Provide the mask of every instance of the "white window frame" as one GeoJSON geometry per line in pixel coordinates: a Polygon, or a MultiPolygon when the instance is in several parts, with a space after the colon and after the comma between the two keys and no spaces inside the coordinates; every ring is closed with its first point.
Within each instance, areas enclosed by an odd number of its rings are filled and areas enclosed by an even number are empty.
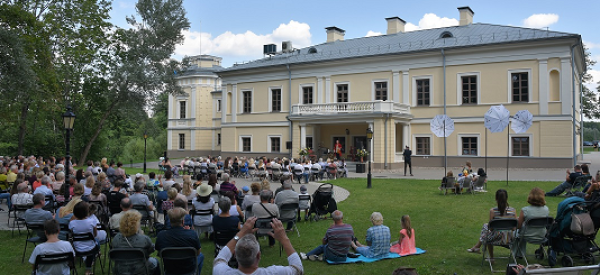
{"type": "Polygon", "coordinates": [[[462,144],[462,138],[465,137],[476,137],[478,146],[477,149],[477,153],[475,156],[480,156],[481,154],[481,137],[479,133],[474,133],[468,134],[470,133],[466,133],[462,134],[458,134],[457,136],[458,138],[457,140],[458,156],[472,156],[474,155],[463,155],[462,144]]]}
{"type": "Polygon", "coordinates": [[[177,103],[177,117],[180,119],[184,119],[188,118],[188,105],[187,100],[179,100],[177,103]],[[181,115],[181,104],[182,102],[185,103],[185,117],[182,118],[181,115]]]}
{"type": "Polygon", "coordinates": [[[534,155],[533,152],[533,134],[527,133],[518,134],[514,133],[516,134],[509,134],[509,148],[510,156],[513,157],[513,141],[512,140],[513,137],[528,137],[529,139],[529,156],[514,156],[514,157],[518,157],[525,158],[531,157],[534,155]]]}
{"type": "Polygon", "coordinates": [[[239,114],[251,114],[255,112],[254,103],[255,99],[254,94],[254,89],[240,89],[239,96],[240,96],[240,100],[238,101],[242,104],[239,104],[239,114]],[[246,113],[245,111],[244,113],[244,92],[247,92],[248,90],[251,94],[251,98],[252,100],[250,104],[251,112],[246,113]]]}
{"type": "Polygon", "coordinates": [[[390,90],[390,83],[389,79],[373,79],[371,82],[371,101],[375,101],[376,94],[375,89],[375,83],[378,82],[386,82],[387,92],[386,90],[387,96],[387,101],[390,101],[391,97],[390,90]]]}
{"type": "Polygon", "coordinates": [[[268,112],[283,112],[283,91],[282,86],[270,86],[268,89],[268,112]],[[281,94],[281,110],[279,111],[273,111],[272,97],[272,90],[274,89],[279,89],[281,94]]]}
{"type": "MultiPolygon", "coordinates": [[[[349,81],[344,81],[342,82],[334,82],[334,87],[333,85],[334,91],[334,102],[337,103],[338,103],[338,99],[337,95],[338,91],[337,86],[340,85],[344,85],[344,84],[348,86],[348,103],[352,102],[351,97],[351,85],[349,81]]],[[[314,93],[314,88],[313,91],[314,93]]]]}
{"type": "Polygon", "coordinates": [[[239,152],[253,152],[253,144],[252,139],[253,141],[252,135],[240,135],[239,138],[239,152]],[[250,151],[244,151],[243,148],[243,138],[250,138],[250,151]]]}
{"type": "MultiPolygon", "coordinates": [[[[316,104],[317,102],[317,98],[316,91],[315,87],[316,87],[315,83],[307,83],[303,84],[299,84],[299,89],[298,96],[299,94],[298,100],[299,98],[298,104],[304,104],[303,101],[303,88],[307,87],[311,87],[312,89],[313,97],[313,103],[311,104],[316,104]]],[[[337,101],[337,98],[336,99],[337,101]]]]}
{"type": "MultiPolygon", "coordinates": [[[[476,76],[477,86],[477,104],[478,106],[481,102],[481,73],[479,72],[467,72],[463,73],[457,73],[457,88],[456,92],[457,98],[457,104],[458,106],[463,105],[462,98],[462,77],[465,76],[476,76]]],[[[467,104],[471,106],[471,103],[467,104]]]]}
{"type": "Polygon", "coordinates": [[[429,156],[433,155],[433,146],[434,144],[433,139],[433,135],[431,134],[414,134],[412,138],[413,152],[414,155],[421,156],[429,156]],[[416,143],[417,138],[422,138],[420,137],[425,137],[429,138],[429,142],[430,154],[428,155],[419,155],[416,153],[417,147],[416,148],[417,143],[417,141],[416,143]]]}
{"type": "Polygon", "coordinates": [[[412,87],[412,97],[411,104],[412,102],[412,107],[428,107],[425,105],[421,105],[417,106],[417,88],[416,81],[418,80],[427,79],[429,80],[430,96],[430,100],[429,107],[433,106],[434,98],[434,88],[433,75],[421,75],[417,76],[413,76],[411,81],[412,87]]]}
{"type": "Polygon", "coordinates": [[[279,138],[280,142],[280,151],[276,152],[277,153],[283,152],[282,137],[282,135],[267,135],[267,152],[275,152],[273,151],[272,151],[271,142],[271,138],[279,138]]]}
{"type": "Polygon", "coordinates": [[[561,98],[562,92],[562,73],[560,69],[556,67],[555,67],[548,69],[548,98],[550,98],[550,73],[553,71],[557,71],[559,75],[559,85],[558,89],[559,93],[559,99],[558,101],[554,101],[548,100],[548,102],[562,102],[561,98]]]}
{"type": "Polygon", "coordinates": [[[521,69],[509,69],[507,73],[507,79],[508,77],[507,86],[507,92],[508,94],[507,99],[507,103],[511,104],[513,103],[512,98],[512,79],[511,75],[514,73],[522,73],[527,72],[528,74],[528,101],[526,102],[515,102],[515,104],[524,103],[531,103],[532,101],[533,94],[532,87],[532,69],[530,68],[525,68],[521,69]]]}

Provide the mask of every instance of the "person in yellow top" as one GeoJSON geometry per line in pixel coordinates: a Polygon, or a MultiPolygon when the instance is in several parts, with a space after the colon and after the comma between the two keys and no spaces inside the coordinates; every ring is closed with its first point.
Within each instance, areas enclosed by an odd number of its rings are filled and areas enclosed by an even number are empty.
{"type": "Polygon", "coordinates": [[[10,183],[14,183],[16,181],[17,177],[17,175],[18,169],[16,165],[12,165],[9,170],[7,176],[7,182],[10,183]]]}
{"type": "Polygon", "coordinates": [[[7,171],[5,167],[0,167],[0,190],[6,190],[10,187],[8,187],[7,175],[7,171]]]}

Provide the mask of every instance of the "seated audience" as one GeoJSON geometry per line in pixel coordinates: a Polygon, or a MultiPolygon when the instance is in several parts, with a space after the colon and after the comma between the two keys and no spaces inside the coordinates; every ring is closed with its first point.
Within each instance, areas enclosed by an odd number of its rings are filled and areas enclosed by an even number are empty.
{"type": "Polygon", "coordinates": [[[111,214],[115,214],[121,212],[120,203],[120,202],[123,198],[128,197],[128,195],[121,192],[121,191],[124,181],[120,179],[116,179],[114,183],[114,187],[109,193],[107,197],[107,202],[109,210],[111,214]]]}
{"type": "Polygon", "coordinates": [[[304,259],[308,258],[313,261],[318,260],[322,260],[323,258],[317,256],[323,254],[325,259],[335,262],[342,262],[346,261],[348,252],[354,237],[354,234],[352,226],[343,222],[343,212],[337,210],[332,213],[332,216],[334,223],[327,231],[322,241],[323,244],[314,249],[308,253],[305,254],[301,253],[301,257],[304,259]]]}
{"type": "Polygon", "coordinates": [[[145,272],[146,268],[152,273],[156,275],[160,275],[160,269],[158,269],[158,261],[154,258],[149,256],[155,249],[151,239],[140,230],[140,223],[142,216],[139,212],[134,211],[123,212],[124,213],[120,219],[120,231],[112,240],[112,248],[139,248],[143,249],[147,260],[146,262],[123,262],[115,265],[113,269],[114,274],[140,274],[145,272]]]}
{"type": "MultiPolygon", "coordinates": [[[[193,229],[193,223],[191,215],[190,216],[189,211],[187,208],[187,201],[177,198],[174,202],[174,207],[177,208],[177,207],[181,208],[185,210],[187,214],[184,217],[184,223],[183,228],[186,229],[193,229]]],[[[167,215],[165,218],[165,229],[170,229],[171,227],[169,216],[167,215]]]]}
{"type": "MultiPolygon", "coordinates": [[[[252,208],[252,212],[254,216],[260,219],[268,219],[279,218],[280,212],[279,214],[279,209],[277,205],[273,204],[273,192],[270,190],[264,190],[260,192],[261,203],[255,203],[252,208]]],[[[271,236],[269,234],[269,246],[274,246],[276,240],[271,236]]],[[[258,232],[262,234],[266,232],[258,232]]]]}
{"type": "MultiPolygon", "coordinates": [[[[299,194],[292,190],[292,182],[284,182],[282,191],[276,194],[275,199],[275,203],[280,210],[282,205],[290,203],[299,203],[299,194]]],[[[295,213],[289,211],[286,216],[279,216],[283,219],[288,219],[293,218],[295,213]]],[[[291,230],[294,224],[291,220],[287,225],[287,230],[291,230]]]]}
{"type": "MultiPolygon", "coordinates": [[[[193,230],[186,230],[183,228],[184,224],[184,218],[187,213],[183,208],[176,207],[168,211],[168,216],[172,225],[171,229],[159,231],[155,244],[156,250],[160,251],[166,248],[175,247],[191,247],[197,250],[197,275],[201,273],[204,257],[204,256],[201,252],[201,245],[197,233],[193,230]]],[[[179,261],[175,263],[164,260],[165,264],[164,268],[166,273],[171,274],[186,274],[192,272],[195,268],[192,261],[183,262],[179,261]]]]}
{"type": "MultiPolygon", "coordinates": [[[[232,216],[239,218],[240,221],[244,221],[244,212],[241,208],[237,203],[237,200],[235,199],[235,195],[232,191],[227,191],[223,197],[228,197],[232,203],[229,210],[229,214],[232,216]]],[[[219,208],[219,213],[221,213],[221,211],[219,208]]]]}
{"type": "Polygon", "coordinates": [[[269,235],[280,242],[288,258],[288,266],[277,266],[275,265],[264,268],[259,268],[261,257],[260,246],[253,233],[256,218],[249,218],[236,236],[228,242],[227,246],[221,249],[214,262],[213,267],[213,274],[217,275],[236,274],[282,274],[299,275],[304,274],[303,266],[299,257],[286,234],[282,224],[279,220],[273,219],[271,225],[274,231],[269,235]],[[237,270],[229,266],[228,262],[235,254],[238,264],[237,270]]]}
{"type": "MultiPolygon", "coordinates": [[[[93,251],[94,254],[99,252],[99,247],[97,240],[100,239],[98,235],[97,224],[93,219],[89,219],[89,205],[86,201],[82,201],[75,205],[73,210],[73,214],[75,218],[69,224],[69,229],[75,234],[84,234],[91,233],[96,238],[96,241],[92,240],[86,241],[79,241],[73,242],[73,246],[75,251],[83,253],[93,251]]],[[[85,261],[86,270],[85,274],[88,275],[92,273],[92,268],[94,261],[96,257],[86,257],[85,261]]]]}
{"type": "Polygon", "coordinates": [[[218,206],[221,211],[219,215],[213,217],[212,224],[214,231],[225,232],[238,230],[240,227],[240,221],[238,217],[234,217],[230,215],[230,211],[228,211],[231,207],[231,201],[228,197],[224,197],[218,202],[218,206]]]}
{"type": "MultiPolygon", "coordinates": [[[[245,194],[244,200],[242,204],[242,210],[246,210],[249,207],[253,207],[251,206],[255,203],[259,203],[260,202],[260,198],[261,184],[257,182],[255,182],[250,185],[250,187],[252,194],[246,195],[245,194]]],[[[244,213],[252,217],[252,213],[250,209],[250,213],[244,213]]]]}
{"type": "Polygon", "coordinates": [[[356,241],[356,243],[351,243],[352,246],[357,252],[366,257],[373,258],[377,258],[389,255],[390,247],[390,242],[391,236],[389,228],[383,224],[383,218],[380,212],[373,212],[370,219],[373,225],[367,231],[366,239],[367,245],[362,245],[360,242],[356,241]]]}
{"type": "Polygon", "coordinates": [[[144,218],[149,218],[154,219],[154,206],[146,194],[143,194],[142,191],[144,191],[145,186],[145,182],[137,182],[134,186],[135,193],[129,197],[132,205],[141,205],[146,207],[147,212],[141,213],[144,218]]]}
{"type": "MultiPolygon", "coordinates": [[[[26,210],[24,214],[24,219],[27,224],[36,224],[41,225],[47,220],[55,218],[52,213],[43,209],[45,205],[45,196],[40,193],[37,194],[33,195],[33,204],[34,202],[33,208],[26,210]]],[[[43,231],[36,232],[41,239],[41,241],[45,241],[45,235],[43,231]]]]}
{"type": "MultiPolygon", "coordinates": [[[[546,229],[544,228],[527,229],[526,235],[520,234],[524,223],[531,218],[548,217],[549,213],[549,209],[546,205],[544,193],[542,189],[535,187],[530,192],[527,201],[529,205],[522,208],[518,218],[518,232],[517,236],[535,240],[536,239],[541,241],[545,239],[546,233],[546,229]]],[[[526,250],[526,241],[519,241],[520,246],[514,245],[513,248],[513,252],[516,257],[524,257],[526,250]]]]}
{"type": "Polygon", "coordinates": [[[415,233],[413,228],[411,227],[411,223],[409,215],[404,215],[401,219],[402,229],[399,233],[399,239],[397,243],[393,245],[390,251],[401,255],[402,256],[408,255],[416,253],[415,237],[415,233]]]}
{"type": "MultiPolygon", "coordinates": [[[[132,210],[132,205],[130,198],[124,197],[120,202],[120,207],[122,211],[118,213],[111,216],[109,222],[111,230],[112,229],[120,230],[120,221],[124,214],[129,211],[132,210]]],[[[138,211],[134,210],[133,211],[137,212],[138,211]]]]}
{"type": "MultiPolygon", "coordinates": [[[[44,232],[46,241],[42,244],[38,244],[33,251],[28,261],[30,262],[33,266],[38,255],[50,255],[68,253],[74,253],[73,248],[70,242],[64,241],[58,238],[60,230],[59,224],[56,220],[51,219],[44,221],[44,232]]],[[[36,274],[70,274],[70,268],[67,262],[61,263],[40,265],[36,271],[35,269],[36,274]]]]}
{"type": "MultiPolygon", "coordinates": [[[[205,183],[203,183],[197,188],[196,193],[196,198],[192,202],[192,206],[194,210],[213,210],[215,205],[214,199],[210,196],[213,190],[211,186],[205,183]]],[[[208,229],[205,233],[207,234],[212,233],[212,226],[213,215],[208,216],[194,216],[193,220],[193,224],[197,231],[201,227],[208,227],[208,229]]]]}
{"type": "Polygon", "coordinates": [[[566,171],[566,180],[562,183],[549,192],[546,193],[545,196],[557,196],[563,193],[563,192],[571,187],[575,181],[577,177],[581,176],[582,174],[581,166],[577,164],[574,168],[574,172],[571,172],[568,168],[566,171]]]}

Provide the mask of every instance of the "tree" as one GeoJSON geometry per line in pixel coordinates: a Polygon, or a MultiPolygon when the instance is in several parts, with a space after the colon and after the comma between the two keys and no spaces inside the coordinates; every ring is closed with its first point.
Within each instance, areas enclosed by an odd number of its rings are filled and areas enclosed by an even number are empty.
{"type": "MultiPolygon", "coordinates": [[[[585,117],[592,119],[600,119],[600,100],[596,94],[596,93],[590,90],[584,85],[582,85],[582,103],[583,113],[585,117]]],[[[587,71],[591,70],[591,67],[595,65],[596,61],[591,58],[591,54],[588,48],[584,46],[584,51],[586,66],[587,71]]],[[[592,76],[588,72],[582,76],[583,82],[588,82],[592,81],[592,76]]],[[[600,86],[596,89],[600,91],[600,86]]],[[[600,82],[597,83],[600,84],[600,82]]]]}
{"type": "Polygon", "coordinates": [[[134,17],[128,17],[127,21],[132,27],[128,29],[117,28],[112,36],[113,43],[109,48],[109,54],[112,58],[108,66],[108,78],[110,85],[106,93],[109,99],[93,133],[83,148],[79,161],[84,163],[93,144],[100,134],[110,115],[116,110],[126,105],[137,105],[140,109],[160,92],[174,93],[182,91],[176,84],[174,72],[181,69],[181,63],[170,58],[174,51],[176,45],[182,43],[184,38],[182,31],[189,28],[189,22],[185,16],[182,0],[139,0],[136,6],[140,21],[134,17]]]}

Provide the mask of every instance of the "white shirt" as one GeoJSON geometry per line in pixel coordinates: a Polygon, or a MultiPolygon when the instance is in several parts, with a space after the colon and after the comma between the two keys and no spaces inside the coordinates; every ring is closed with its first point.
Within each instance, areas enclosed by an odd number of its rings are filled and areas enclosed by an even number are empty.
{"type": "MultiPolygon", "coordinates": [[[[263,268],[259,268],[252,273],[254,275],[299,275],[304,273],[302,263],[298,253],[294,253],[287,257],[289,266],[279,266],[275,265],[263,268]]],[[[231,274],[236,275],[246,275],[237,269],[229,267],[227,263],[231,259],[232,253],[226,245],[219,253],[215,259],[212,274],[217,275],[227,275],[231,274]]]]}

